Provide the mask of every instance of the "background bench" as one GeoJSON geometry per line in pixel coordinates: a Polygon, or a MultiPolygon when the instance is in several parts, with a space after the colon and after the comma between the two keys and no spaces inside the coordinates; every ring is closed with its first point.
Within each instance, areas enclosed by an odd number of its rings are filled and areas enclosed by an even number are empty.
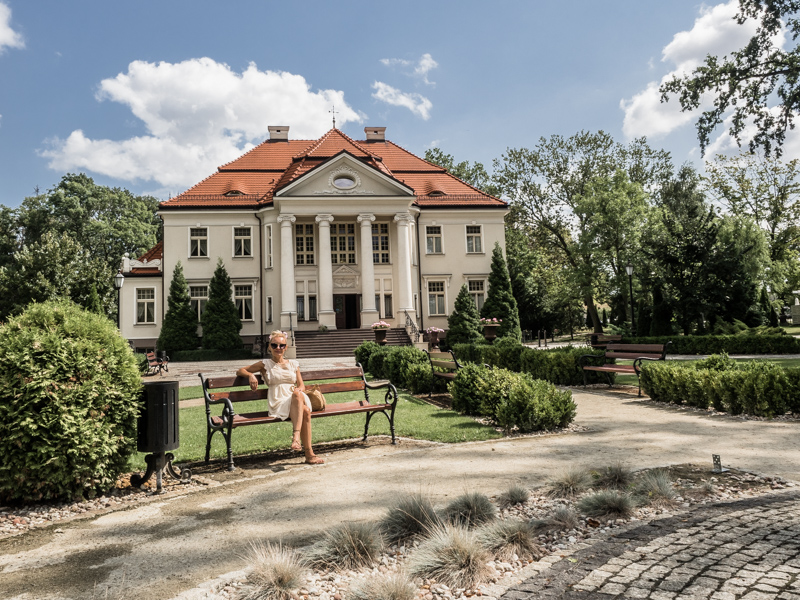
{"type": "MultiPolygon", "coordinates": [[[[579,364],[583,370],[584,386],[587,386],[586,371],[594,371],[606,373],[609,381],[609,386],[613,385],[613,373],[636,374],[638,381],[640,374],[642,361],[646,360],[650,361],[665,360],[667,348],[671,341],[666,344],[617,344],[611,343],[607,344],[604,355],[582,355],[579,359],[579,364]],[[624,360],[634,360],[632,365],[622,365],[614,363],[617,359],[624,360]],[[600,364],[589,364],[592,362],[600,362],[600,364]]],[[[641,384],[639,380],[639,396],[641,396],[641,384]]]]}
{"type": "MultiPolygon", "coordinates": [[[[389,421],[392,443],[396,445],[394,421],[394,415],[397,402],[397,390],[391,382],[370,383],[366,381],[361,364],[352,367],[300,372],[306,387],[315,382],[336,379],[348,380],[320,384],[320,390],[326,398],[326,409],[311,412],[311,419],[348,414],[366,413],[366,420],[363,441],[367,440],[369,423],[375,412],[382,412],[389,421]],[[364,400],[336,402],[336,392],[364,391],[364,400]],[[370,403],[369,390],[386,389],[382,402],[370,403]]],[[[253,412],[237,413],[233,405],[244,402],[265,401],[268,397],[268,387],[261,387],[255,391],[249,389],[249,380],[245,377],[216,377],[208,379],[200,372],[204,395],[207,419],[207,438],[205,462],[209,462],[212,436],[219,431],[227,444],[228,470],[234,469],[231,441],[233,429],[244,426],[277,423],[283,421],[269,414],[268,410],[253,412]],[[213,391],[238,386],[247,386],[247,390],[227,391],[213,391]],[[222,405],[222,413],[218,416],[212,415],[212,407],[216,405],[222,405]]],[[[261,374],[256,374],[260,387],[264,384],[261,374]]]]}
{"type": "Polygon", "coordinates": [[[605,349],[609,343],[617,343],[621,341],[623,336],[616,334],[594,333],[588,333],[590,334],[585,334],[587,339],[585,344],[595,349],[605,349]]]}
{"type": "Polygon", "coordinates": [[[146,352],[146,358],[148,362],[147,369],[145,375],[163,374],[163,372],[168,372],[169,357],[159,358],[155,352],[146,352]]]}
{"type": "Polygon", "coordinates": [[[431,367],[432,375],[431,384],[429,390],[429,397],[431,397],[433,388],[433,377],[438,377],[449,381],[453,380],[457,371],[461,367],[452,351],[448,352],[436,351],[438,352],[427,352],[431,367]]]}

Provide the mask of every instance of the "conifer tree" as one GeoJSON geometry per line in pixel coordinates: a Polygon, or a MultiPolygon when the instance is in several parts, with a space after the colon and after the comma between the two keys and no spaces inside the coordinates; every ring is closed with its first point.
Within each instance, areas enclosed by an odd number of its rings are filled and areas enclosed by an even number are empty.
{"type": "Polygon", "coordinates": [[[232,299],[231,281],[220,257],[209,285],[209,297],[201,319],[203,333],[202,342],[204,348],[209,349],[224,350],[241,348],[242,342],[239,333],[242,326],[237,309],[232,299]]]}
{"type": "Polygon", "coordinates": [[[96,284],[92,283],[87,301],[86,309],[90,312],[101,315],[105,314],[102,305],[97,289],[96,284]]]}
{"type": "Polygon", "coordinates": [[[498,331],[498,337],[512,337],[521,341],[521,331],[517,304],[512,292],[512,288],[508,269],[500,245],[496,242],[492,252],[491,270],[489,277],[489,288],[486,299],[481,311],[481,318],[496,318],[503,321],[498,331]]]}
{"type": "Polygon", "coordinates": [[[198,347],[197,326],[197,313],[192,311],[188,287],[184,274],[181,262],[179,260],[174,269],[167,302],[167,310],[163,320],[161,331],[156,346],[158,350],[163,350],[169,353],[182,350],[194,350],[198,347]]]}
{"type": "Polygon", "coordinates": [[[604,307],[602,310],[602,323],[603,327],[607,327],[608,325],[608,318],[607,311],[604,307]]]}
{"type": "Polygon", "coordinates": [[[778,327],[778,320],[777,315],[769,299],[769,296],[766,287],[762,287],[759,304],[764,317],[763,320],[764,324],[773,327],[778,327]]]}
{"type": "Polygon", "coordinates": [[[667,336],[672,335],[672,311],[668,303],[664,298],[661,288],[656,286],[653,291],[653,314],[650,329],[650,336],[667,336]]]}
{"type": "Polygon", "coordinates": [[[467,285],[463,284],[455,300],[454,306],[455,310],[448,316],[448,321],[447,344],[451,347],[457,343],[475,343],[482,338],[480,319],[475,303],[472,297],[469,293],[467,285]]]}

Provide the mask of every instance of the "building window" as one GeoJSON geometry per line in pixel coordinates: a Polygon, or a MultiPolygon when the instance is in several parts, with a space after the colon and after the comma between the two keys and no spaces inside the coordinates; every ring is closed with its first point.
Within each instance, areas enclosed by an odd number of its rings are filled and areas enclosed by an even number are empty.
{"type": "Polygon", "coordinates": [[[384,317],[393,317],[392,299],[392,295],[384,295],[384,317]]]}
{"type": "Polygon", "coordinates": [[[266,296],[266,317],[265,322],[273,322],[273,296],[266,296]]]}
{"type": "Polygon", "coordinates": [[[372,239],[373,263],[378,264],[390,264],[389,243],[389,226],[385,223],[372,224],[372,239]]]}
{"type": "Polygon", "coordinates": [[[252,231],[250,227],[234,227],[234,257],[252,257],[252,231]]]}
{"type": "Polygon", "coordinates": [[[375,306],[376,312],[377,310],[380,315],[380,294],[376,294],[375,297],[375,306]]]}
{"type": "Polygon", "coordinates": [[[190,257],[197,258],[203,258],[208,257],[208,232],[207,228],[201,228],[190,228],[190,257]]]}
{"type": "Polygon", "coordinates": [[[265,260],[265,264],[266,268],[273,268],[273,247],[272,228],[272,224],[267,224],[265,227],[265,251],[266,255],[265,260]]]}
{"type": "Polygon", "coordinates": [[[234,300],[236,305],[240,320],[249,321],[253,320],[253,285],[234,285],[234,300]]]}
{"type": "Polygon", "coordinates": [[[197,315],[198,321],[200,320],[201,316],[205,309],[208,298],[208,286],[203,285],[201,286],[193,286],[195,285],[189,287],[190,297],[190,301],[192,309],[197,315]]]}
{"type": "Polygon", "coordinates": [[[482,244],[482,225],[466,225],[466,231],[467,253],[483,253],[482,244]]]}
{"type": "Polygon", "coordinates": [[[426,226],[426,252],[429,254],[440,254],[443,252],[442,247],[442,237],[441,226],[426,226]]]}
{"type": "Polygon", "coordinates": [[[355,224],[351,223],[339,223],[337,224],[331,224],[331,250],[332,264],[356,264],[355,224]]]}
{"type": "Polygon", "coordinates": [[[317,321],[317,297],[314,295],[309,295],[308,300],[308,320],[313,321],[317,321]]]}
{"type": "Polygon", "coordinates": [[[313,224],[301,224],[296,226],[296,265],[311,265],[315,264],[314,255],[314,249],[313,224]]]}
{"type": "Polygon", "coordinates": [[[470,280],[468,283],[468,290],[474,301],[479,312],[481,310],[484,303],[485,297],[484,280],[470,280]]]}
{"type": "Polygon", "coordinates": [[[298,321],[305,320],[305,296],[300,295],[296,297],[297,309],[297,317],[298,321]]]}
{"type": "Polygon", "coordinates": [[[429,316],[441,315],[445,315],[445,304],[444,281],[428,281],[429,316]]]}
{"type": "Polygon", "coordinates": [[[136,290],[137,305],[136,320],[137,324],[155,324],[155,288],[143,288],[136,290]]]}

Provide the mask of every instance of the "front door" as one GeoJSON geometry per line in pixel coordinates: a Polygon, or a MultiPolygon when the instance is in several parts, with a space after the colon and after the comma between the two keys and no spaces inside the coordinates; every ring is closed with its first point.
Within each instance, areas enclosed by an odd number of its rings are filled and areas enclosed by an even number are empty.
{"type": "Polygon", "coordinates": [[[361,299],[359,294],[336,294],[333,296],[334,304],[334,309],[336,317],[336,329],[351,329],[360,327],[360,323],[361,299]]]}

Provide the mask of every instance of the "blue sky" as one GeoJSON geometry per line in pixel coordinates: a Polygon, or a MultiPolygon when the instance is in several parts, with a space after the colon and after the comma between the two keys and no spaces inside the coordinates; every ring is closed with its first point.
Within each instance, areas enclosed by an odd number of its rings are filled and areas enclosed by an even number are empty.
{"type": "MultiPolygon", "coordinates": [[[[722,4],[629,0],[544,2],[522,1],[441,1],[389,3],[166,0],[122,3],[94,0],[0,0],[0,204],[16,206],[38,186],[43,191],[55,185],[65,172],[86,172],[102,183],[164,198],[181,192],[268,136],[268,125],[289,125],[291,138],[315,138],[331,127],[329,110],[335,103],[339,129],[360,140],[365,126],[386,126],[388,138],[418,155],[435,145],[459,159],[483,162],[487,167],[509,147],[533,147],[540,137],[602,128],[623,142],[645,134],[653,146],[670,150],[676,163],[700,160],[691,116],[679,113],[674,102],[660,106],[655,89],[665,76],[693,68],[709,53],[725,52],[742,44],[753,28],[734,25],[735,0],[722,4]]],[[[731,148],[723,135],[714,142],[712,152],[731,148]]]]}

